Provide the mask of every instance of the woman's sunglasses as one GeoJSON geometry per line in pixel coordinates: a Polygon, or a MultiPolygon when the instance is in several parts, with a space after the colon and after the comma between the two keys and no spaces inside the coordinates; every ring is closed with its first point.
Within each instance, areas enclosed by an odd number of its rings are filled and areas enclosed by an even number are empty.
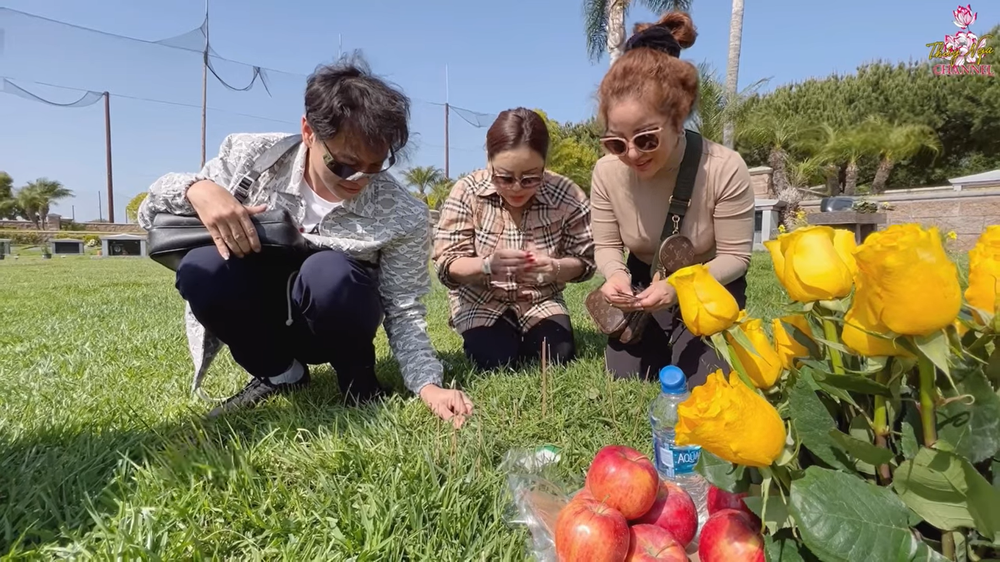
{"type": "Polygon", "coordinates": [[[492,175],[492,180],[496,186],[506,189],[512,189],[514,185],[519,185],[523,189],[528,190],[537,188],[543,183],[543,176],[524,176],[519,178],[506,174],[498,174],[494,172],[492,175]]]}
{"type": "Polygon", "coordinates": [[[628,150],[629,144],[635,146],[636,150],[640,152],[651,152],[656,150],[660,145],[660,133],[663,129],[659,127],[648,131],[641,132],[635,135],[629,140],[621,137],[613,136],[606,136],[601,138],[601,144],[610,154],[617,155],[625,154],[628,150]]]}

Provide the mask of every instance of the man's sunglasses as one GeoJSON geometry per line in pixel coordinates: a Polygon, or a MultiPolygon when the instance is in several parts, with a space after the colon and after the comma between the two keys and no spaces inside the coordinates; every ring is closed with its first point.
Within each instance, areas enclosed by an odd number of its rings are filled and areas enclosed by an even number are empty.
{"type": "Polygon", "coordinates": [[[339,162],[335,160],[325,142],[320,141],[324,148],[323,161],[330,172],[344,180],[349,181],[357,181],[369,178],[373,176],[386,171],[395,164],[395,156],[392,152],[381,164],[381,168],[375,172],[359,171],[349,165],[339,162]]]}
{"type": "Polygon", "coordinates": [[[635,145],[636,150],[640,152],[651,152],[656,150],[660,145],[660,133],[663,129],[659,127],[648,131],[641,132],[635,135],[629,140],[621,137],[613,136],[606,136],[601,138],[601,144],[610,154],[617,155],[622,155],[628,151],[629,144],[635,145]]]}

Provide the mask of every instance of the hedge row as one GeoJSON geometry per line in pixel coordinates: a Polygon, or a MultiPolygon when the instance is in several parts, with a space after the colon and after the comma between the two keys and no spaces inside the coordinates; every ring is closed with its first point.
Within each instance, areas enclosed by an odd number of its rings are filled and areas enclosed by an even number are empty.
{"type": "Polygon", "coordinates": [[[11,240],[13,245],[25,245],[36,246],[44,244],[46,240],[55,239],[76,239],[83,240],[86,246],[99,245],[101,235],[92,233],[63,231],[57,232],[47,232],[27,230],[11,229],[0,229],[0,239],[7,239],[11,240]]]}

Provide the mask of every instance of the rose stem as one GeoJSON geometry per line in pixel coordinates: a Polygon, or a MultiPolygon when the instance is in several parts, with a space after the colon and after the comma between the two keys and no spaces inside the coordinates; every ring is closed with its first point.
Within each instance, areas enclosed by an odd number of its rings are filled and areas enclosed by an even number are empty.
{"type": "MultiPolygon", "coordinates": [[[[888,449],[887,438],[889,432],[887,416],[887,408],[886,397],[876,394],[875,399],[874,423],[875,443],[877,447],[888,449]]],[[[886,385],[891,373],[892,363],[891,358],[882,370],[876,374],[876,381],[881,384],[886,385]]],[[[885,485],[891,482],[892,477],[888,464],[881,464],[878,468],[881,481],[885,485]]]]}
{"type": "MultiPolygon", "coordinates": [[[[927,357],[920,357],[918,361],[920,405],[920,413],[923,431],[924,445],[931,448],[937,441],[936,418],[934,395],[936,390],[935,383],[936,367],[927,357]]],[[[955,542],[952,533],[945,531],[941,535],[942,553],[948,560],[954,560],[955,554],[955,542]]]]}
{"type": "MultiPolygon", "coordinates": [[[[841,375],[845,374],[842,357],[839,350],[834,348],[832,345],[827,345],[831,358],[831,360],[835,373],[841,375]]],[[[824,334],[828,342],[834,343],[838,341],[838,337],[836,325],[830,319],[823,319],[824,334]]]]}

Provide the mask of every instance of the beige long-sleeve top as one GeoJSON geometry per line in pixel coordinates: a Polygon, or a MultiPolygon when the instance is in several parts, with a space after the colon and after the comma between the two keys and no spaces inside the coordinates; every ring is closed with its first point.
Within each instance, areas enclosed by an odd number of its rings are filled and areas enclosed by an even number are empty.
{"type": "MultiPolygon", "coordinates": [[[[637,178],[633,171],[613,155],[604,156],[598,161],[593,172],[591,193],[592,223],[597,268],[606,279],[619,270],[627,272],[624,255],[626,249],[645,263],[651,263],[659,242],[686,141],[682,135],[680,144],[664,167],[654,177],[644,180],[637,178]]],[[[712,275],[724,285],[736,280],[747,271],[753,246],[755,200],[748,169],[743,159],[737,152],[705,139],[701,160],[689,208],[682,222],[681,233],[692,241],[699,263],[706,263],[712,275]]]]}

